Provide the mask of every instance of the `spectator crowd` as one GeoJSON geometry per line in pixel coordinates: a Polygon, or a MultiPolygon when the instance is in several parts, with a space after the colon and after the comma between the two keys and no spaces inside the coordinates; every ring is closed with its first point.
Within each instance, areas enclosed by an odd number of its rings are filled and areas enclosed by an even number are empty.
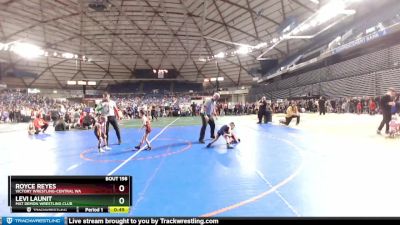
{"type": "MultiPolygon", "coordinates": [[[[37,133],[38,128],[46,125],[46,123],[52,123],[56,130],[66,130],[74,128],[90,129],[94,125],[96,116],[95,109],[96,103],[90,104],[77,100],[57,99],[51,98],[37,94],[29,94],[23,91],[3,90],[0,94],[0,123],[32,122],[31,126],[36,128],[35,133],[37,133]],[[41,122],[35,121],[40,118],[41,122]]],[[[193,101],[191,96],[172,96],[152,94],[142,96],[132,95],[114,95],[113,98],[116,102],[119,110],[120,118],[127,119],[139,118],[139,112],[141,109],[150,114],[153,120],[160,117],[181,116],[198,116],[202,109],[202,101],[193,101]]],[[[380,112],[380,97],[333,98],[329,99],[322,97],[320,98],[312,98],[291,100],[291,99],[268,101],[267,107],[267,111],[271,113],[286,113],[289,106],[295,104],[301,113],[307,112],[334,113],[376,114],[380,112]]],[[[219,101],[216,106],[216,111],[218,115],[242,115],[257,114],[260,106],[260,102],[246,103],[243,104],[239,103],[235,104],[219,101]]]]}

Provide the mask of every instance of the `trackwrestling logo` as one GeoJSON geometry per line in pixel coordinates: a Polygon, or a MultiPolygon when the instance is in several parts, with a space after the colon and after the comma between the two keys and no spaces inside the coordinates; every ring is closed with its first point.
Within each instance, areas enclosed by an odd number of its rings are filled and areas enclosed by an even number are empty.
{"type": "Polygon", "coordinates": [[[64,225],[64,218],[60,217],[3,217],[2,219],[3,225],[39,225],[43,224],[58,225],[64,225]]]}

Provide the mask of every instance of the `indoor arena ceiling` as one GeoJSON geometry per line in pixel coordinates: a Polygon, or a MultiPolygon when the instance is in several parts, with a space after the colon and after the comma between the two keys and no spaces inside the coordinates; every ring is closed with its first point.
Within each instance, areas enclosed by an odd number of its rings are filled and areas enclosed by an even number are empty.
{"type": "MultiPolygon", "coordinates": [[[[181,73],[177,79],[198,82],[202,82],[204,78],[217,76],[217,70],[227,85],[241,85],[251,83],[253,77],[249,74],[251,68],[258,67],[259,63],[256,59],[264,49],[257,49],[246,55],[237,55],[207,61],[203,60],[222,52],[230,51],[238,47],[227,43],[232,42],[253,45],[272,40],[282,28],[282,24],[291,17],[301,21],[313,14],[319,7],[319,0],[107,0],[104,9],[95,10],[87,5],[95,0],[0,0],[0,39],[3,44],[15,41],[30,43],[38,46],[47,52],[46,55],[28,60],[8,51],[1,51],[0,60],[9,64],[5,67],[13,67],[38,74],[36,78],[2,78],[11,86],[19,85],[33,87],[65,87],[68,80],[102,80],[97,83],[99,87],[128,79],[135,80],[135,69],[175,69],[181,73]],[[59,57],[62,53],[72,53],[71,59],[59,57]],[[72,55],[85,56],[85,60],[77,60],[72,55]],[[226,42],[217,41],[212,39],[222,40],[226,42]]],[[[264,57],[277,58],[282,59],[308,43],[304,40],[296,39],[279,44],[264,57]]]]}

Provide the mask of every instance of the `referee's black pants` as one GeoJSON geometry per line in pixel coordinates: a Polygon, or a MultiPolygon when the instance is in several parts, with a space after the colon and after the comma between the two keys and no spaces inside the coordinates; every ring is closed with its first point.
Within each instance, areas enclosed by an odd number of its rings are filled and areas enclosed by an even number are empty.
{"type": "Polygon", "coordinates": [[[391,121],[391,117],[392,115],[391,111],[384,111],[382,112],[383,118],[379,127],[378,130],[381,131],[384,126],[385,124],[386,126],[386,131],[384,132],[389,133],[389,122],[391,121]]]}
{"type": "Polygon", "coordinates": [[[258,113],[258,117],[259,123],[262,123],[262,119],[264,118],[264,123],[268,123],[267,112],[266,110],[260,110],[258,113]]]}
{"type": "Polygon", "coordinates": [[[107,145],[108,144],[109,134],[109,125],[111,124],[113,127],[115,131],[119,142],[121,142],[121,139],[119,126],[115,116],[108,116],[107,118],[106,129],[107,139],[106,137],[107,141],[107,145]]]}
{"type": "MultiPolygon", "coordinates": [[[[205,115],[201,113],[202,125],[200,133],[199,141],[204,141],[205,133],[207,125],[207,120],[206,122],[205,115]]],[[[215,138],[215,133],[214,135],[215,129],[215,122],[213,117],[210,117],[208,114],[209,121],[208,119],[208,123],[210,126],[210,136],[211,138],[215,138]]]]}
{"type": "Polygon", "coordinates": [[[323,115],[321,114],[325,115],[326,113],[326,107],[324,106],[322,107],[320,107],[320,115],[323,115]]]}

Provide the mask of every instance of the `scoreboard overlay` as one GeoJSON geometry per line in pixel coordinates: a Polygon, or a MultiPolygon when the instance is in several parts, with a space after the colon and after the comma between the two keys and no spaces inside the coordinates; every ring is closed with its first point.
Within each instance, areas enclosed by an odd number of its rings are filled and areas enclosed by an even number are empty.
{"type": "Polygon", "coordinates": [[[8,205],[13,213],[24,213],[29,212],[33,213],[54,212],[77,213],[128,213],[132,202],[132,176],[9,176],[8,183],[8,188],[9,192],[8,199],[8,205]]]}

